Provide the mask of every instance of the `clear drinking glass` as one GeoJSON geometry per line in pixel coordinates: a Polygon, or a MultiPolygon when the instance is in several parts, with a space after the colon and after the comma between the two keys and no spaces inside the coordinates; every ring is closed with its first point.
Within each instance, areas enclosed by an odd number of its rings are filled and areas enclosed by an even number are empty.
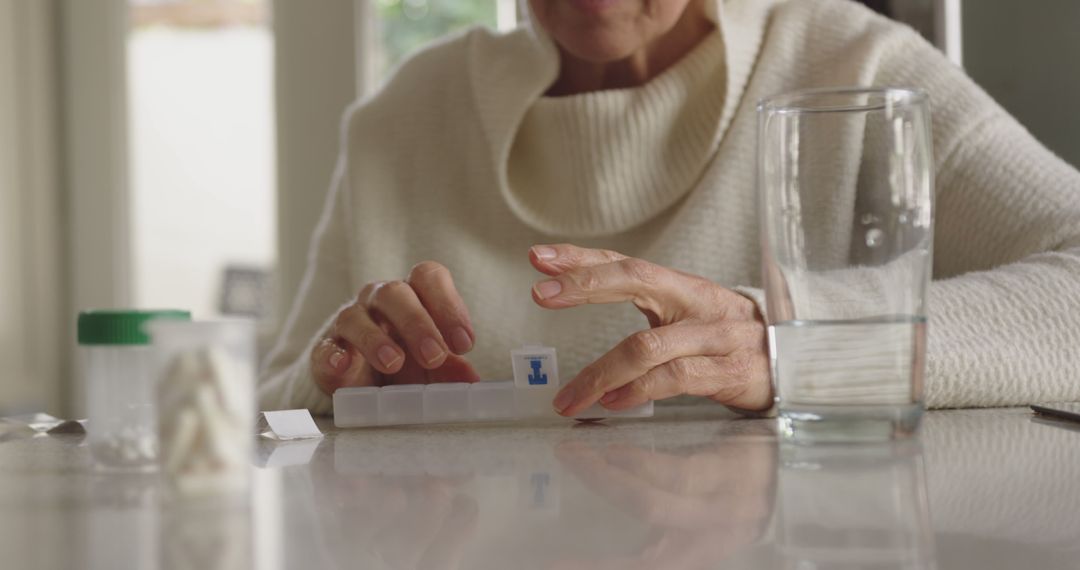
{"type": "Polygon", "coordinates": [[[922,414],[926,337],[926,293],[931,278],[934,180],[928,96],[917,90],[898,88],[852,88],[795,92],[765,99],[759,103],[758,169],[764,285],[766,291],[772,373],[777,390],[782,433],[791,440],[886,440],[915,432],[922,414]]]}

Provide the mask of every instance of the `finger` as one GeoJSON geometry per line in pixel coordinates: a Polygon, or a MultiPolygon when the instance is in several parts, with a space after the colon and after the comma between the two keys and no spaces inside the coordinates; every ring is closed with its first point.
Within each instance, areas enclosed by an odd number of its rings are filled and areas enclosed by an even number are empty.
{"type": "MultiPolygon", "coordinates": [[[[741,323],[725,322],[718,325],[699,325],[677,324],[639,331],[620,342],[617,346],[584,369],[558,393],[553,403],[555,409],[568,416],[576,414],[604,398],[603,405],[608,406],[617,398],[604,396],[640,378],[654,368],[673,360],[688,356],[725,354],[740,346],[739,332],[741,323]]],[[[663,386],[648,385],[646,395],[665,394],[666,398],[692,388],[675,377],[670,378],[676,381],[663,386]]]]}
{"type": "Polygon", "coordinates": [[[340,338],[356,349],[370,365],[383,374],[392,374],[399,371],[405,359],[403,350],[372,317],[363,303],[358,302],[342,310],[335,320],[330,332],[332,336],[340,338]]]}
{"type": "Polygon", "coordinates": [[[421,366],[414,358],[406,358],[404,363],[396,374],[386,376],[382,385],[421,384],[426,383],[428,371],[421,366]]]}
{"type": "Polygon", "coordinates": [[[571,244],[540,244],[532,247],[529,253],[530,261],[537,270],[549,275],[558,275],[569,269],[580,267],[588,267],[620,261],[628,257],[618,252],[601,249],[582,248],[571,244]]]}
{"type": "Polygon", "coordinates": [[[407,280],[432,318],[447,345],[457,354],[464,354],[471,350],[475,343],[475,336],[471,325],[467,308],[456,288],[449,270],[444,266],[434,261],[426,261],[418,264],[412,268],[407,280]]]}
{"type": "Polygon", "coordinates": [[[771,403],[771,387],[769,382],[767,357],[751,355],[748,350],[740,350],[725,356],[700,356],[679,358],[652,369],[641,377],[606,395],[604,406],[613,410],[620,410],[640,405],[648,401],[664,399],[683,394],[705,396],[727,405],[750,410],[766,409],[771,403]]]}
{"type": "Polygon", "coordinates": [[[542,280],[534,284],[532,291],[534,301],[544,308],[559,309],[588,304],[599,304],[631,302],[640,309],[660,316],[661,320],[674,320],[674,316],[688,312],[688,308],[702,301],[695,295],[699,286],[690,277],[640,259],[627,258],[622,260],[602,265],[570,269],[550,279],[542,280]]]}
{"type": "Polygon", "coordinates": [[[402,281],[392,281],[378,284],[373,290],[367,304],[368,308],[387,321],[398,335],[404,340],[410,354],[424,369],[433,369],[442,365],[450,351],[432,318],[410,285],[402,281]]]}
{"type": "Polygon", "coordinates": [[[623,410],[642,405],[650,401],[657,401],[689,393],[691,381],[702,379],[700,375],[690,376],[688,372],[693,367],[715,367],[711,357],[703,357],[700,362],[685,358],[666,363],[625,385],[605,394],[601,400],[604,407],[616,411],[623,410]]]}
{"type": "Polygon", "coordinates": [[[388,385],[441,383],[456,382],[474,383],[480,381],[479,375],[470,363],[464,357],[450,354],[442,366],[433,370],[425,370],[413,359],[407,359],[401,370],[396,374],[386,377],[384,384],[388,385]]]}
{"type": "Polygon", "coordinates": [[[441,367],[428,372],[427,379],[429,383],[448,382],[459,382],[474,383],[480,381],[479,375],[469,361],[458,355],[451,354],[441,367]]]}
{"type": "Polygon", "coordinates": [[[368,385],[374,384],[374,376],[368,372],[363,356],[351,349],[342,342],[329,338],[323,338],[313,349],[311,355],[311,368],[313,380],[318,387],[326,394],[332,394],[337,388],[368,385]]]}

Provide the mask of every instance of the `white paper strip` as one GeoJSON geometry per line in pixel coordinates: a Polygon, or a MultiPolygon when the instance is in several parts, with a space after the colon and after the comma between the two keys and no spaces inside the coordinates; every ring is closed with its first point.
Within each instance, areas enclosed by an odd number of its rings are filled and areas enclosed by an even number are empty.
{"type": "Polygon", "coordinates": [[[259,423],[261,435],[272,439],[285,440],[316,438],[324,436],[315,423],[309,411],[305,409],[296,409],[294,410],[266,411],[261,413],[259,423]]]}

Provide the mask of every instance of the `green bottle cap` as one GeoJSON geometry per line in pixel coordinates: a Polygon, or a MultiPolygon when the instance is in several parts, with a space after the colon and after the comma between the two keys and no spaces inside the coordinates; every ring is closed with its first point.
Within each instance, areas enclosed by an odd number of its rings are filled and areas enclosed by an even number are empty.
{"type": "Polygon", "coordinates": [[[149,345],[151,340],[148,334],[143,331],[143,325],[149,321],[157,319],[167,319],[191,321],[190,311],[168,309],[143,311],[135,310],[92,310],[79,312],[77,324],[78,345],[149,345]]]}

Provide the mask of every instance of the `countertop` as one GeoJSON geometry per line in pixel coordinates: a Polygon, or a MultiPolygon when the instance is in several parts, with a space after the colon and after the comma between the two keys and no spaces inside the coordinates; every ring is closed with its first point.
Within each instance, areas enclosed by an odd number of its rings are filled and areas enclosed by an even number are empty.
{"type": "Polygon", "coordinates": [[[160,506],[160,484],[154,474],[107,474],[94,470],[81,435],[4,435],[0,440],[0,559],[5,569],[45,568],[265,568],[462,569],[917,568],[1080,568],[1080,434],[1073,425],[1037,419],[1026,408],[928,412],[918,438],[886,444],[798,446],[778,444],[773,420],[737,418],[717,406],[658,406],[656,418],[598,423],[489,424],[336,430],[322,419],[323,439],[288,442],[258,440],[251,495],[247,505],[189,509],[160,506]]]}

